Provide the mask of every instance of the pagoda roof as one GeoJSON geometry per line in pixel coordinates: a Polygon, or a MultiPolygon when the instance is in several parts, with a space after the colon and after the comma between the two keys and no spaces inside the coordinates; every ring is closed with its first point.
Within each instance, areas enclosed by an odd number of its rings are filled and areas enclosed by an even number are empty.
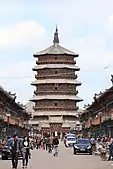
{"type": "Polygon", "coordinates": [[[31,83],[31,85],[44,84],[56,83],[54,84],[58,83],[56,84],[61,84],[65,83],[72,84],[81,85],[81,82],[76,80],[77,79],[39,79],[41,80],[37,80],[31,83]]]}
{"type": "Polygon", "coordinates": [[[59,68],[67,68],[76,70],[80,70],[81,69],[77,66],[72,64],[44,64],[42,65],[38,65],[33,68],[33,70],[43,69],[47,68],[51,68],[53,69],[56,68],[54,69],[59,68]]]}
{"type": "Polygon", "coordinates": [[[49,119],[49,123],[59,123],[57,122],[63,123],[63,121],[62,116],[50,116],[49,119]]]}
{"type": "Polygon", "coordinates": [[[33,116],[74,116],[78,117],[78,115],[77,111],[34,111],[33,114],[33,116]]]}
{"type": "Polygon", "coordinates": [[[62,127],[65,128],[70,128],[70,124],[68,123],[63,123],[62,127]]]}
{"type": "Polygon", "coordinates": [[[53,45],[41,51],[36,53],[35,55],[34,53],[34,57],[37,57],[43,55],[58,55],[63,54],[72,55],[76,57],[78,56],[78,54],[74,52],[72,52],[72,51],[65,48],[59,45],[59,41],[58,32],[57,26],[54,34],[53,45]]]}
{"type": "Polygon", "coordinates": [[[36,53],[37,54],[32,55],[35,57],[43,55],[48,55],[46,54],[51,55],[56,55],[63,54],[72,55],[77,57],[78,55],[78,54],[67,49],[63,47],[56,43],[57,44],[54,44],[51,46],[41,51],[36,53]]]}
{"type": "Polygon", "coordinates": [[[45,99],[54,100],[74,100],[80,102],[78,101],[82,101],[83,100],[79,97],[75,95],[37,95],[39,96],[34,96],[34,97],[30,99],[30,101],[34,101],[34,102],[38,100],[47,100],[45,99]]]}

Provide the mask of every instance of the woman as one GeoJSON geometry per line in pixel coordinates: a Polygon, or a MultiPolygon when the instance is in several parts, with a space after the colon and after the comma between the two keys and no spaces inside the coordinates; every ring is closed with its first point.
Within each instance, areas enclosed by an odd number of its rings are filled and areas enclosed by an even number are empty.
{"type": "Polygon", "coordinates": [[[22,148],[23,152],[23,168],[27,168],[28,164],[28,160],[30,155],[30,143],[29,138],[25,137],[24,136],[23,145],[23,150],[22,148]]]}

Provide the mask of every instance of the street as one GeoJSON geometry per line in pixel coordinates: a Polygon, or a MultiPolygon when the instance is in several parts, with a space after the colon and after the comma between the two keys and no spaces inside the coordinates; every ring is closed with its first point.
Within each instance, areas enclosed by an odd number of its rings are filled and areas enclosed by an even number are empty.
{"type": "MultiPolygon", "coordinates": [[[[113,162],[105,162],[101,161],[100,157],[99,156],[81,155],[73,155],[72,150],[71,148],[65,148],[63,144],[61,143],[60,147],[59,156],[57,157],[53,157],[52,154],[48,154],[48,152],[41,150],[33,150],[32,153],[32,159],[30,160],[28,169],[46,169],[44,168],[51,169],[71,169],[111,169],[113,168],[112,163],[113,162]]],[[[10,160],[6,161],[4,161],[0,160],[0,168],[3,169],[7,169],[11,168],[11,164],[10,160]]],[[[19,167],[17,168],[22,168],[21,161],[19,161],[19,167]]]]}

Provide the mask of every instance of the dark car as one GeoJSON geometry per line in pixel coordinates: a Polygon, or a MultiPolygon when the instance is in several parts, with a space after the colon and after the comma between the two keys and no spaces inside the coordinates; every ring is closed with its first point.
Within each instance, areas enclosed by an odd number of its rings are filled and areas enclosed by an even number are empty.
{"type": "Polygon", "coordinates": [[[75,144],[74,145],[73,149],[74,147],[74,154],[81,153],[87,153],[91,155],[92,155],[92,147],[90,143],[90,140],[88,139],[77,139],[75,144]]]}
{"type": "MultiPolygon", "coordinates": [[[[11,158],[11,156],[10,145],[13,138],[9,138],[11,139],[8,139],[2,150],[2,160],[9,160],[7,159],[11,158]]],[[[19,138],[20,144],[23,142],[23,139],[21,138],[19,138]]],[[[19,153],[19,157],[22,157],[22,153],[20,151],[19,153]]]]}

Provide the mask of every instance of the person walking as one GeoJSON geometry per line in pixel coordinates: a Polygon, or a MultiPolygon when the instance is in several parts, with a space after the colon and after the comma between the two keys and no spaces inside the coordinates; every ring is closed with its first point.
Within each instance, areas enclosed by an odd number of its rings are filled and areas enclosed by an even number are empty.
{"type": "Polygon", "coordinates": [[[48,152],[51,153],[52,153],[53,145],[53,137],[51,135],[49,138],[48,148],[48,152]]]}
{"type": "Polygon", "coordinates": [[[12,166],[13,169],[17,169],[18,163],[18,159],[19,151],[21,151],[21,147],[22,148],[19,140],[17,135],[15,134],[13,137],[13,139],[11,139],[11,142],[9,146],[11,150],[12,166]]]}
{"type": "Polygon", "coordinates": [[[57,136],[55,136],[55,138],[53,140],[54,153],[53,155],[56,156],[58,155],[58,150],[59,140],[57,136]]]}
{"type": "Polygon", "coordinates": [[[113,161],[113,140],[112,138],[109,144],[109,156],[108,160],[109,162],[112,158],[113,161]]]}
{"type": "Polygon", "coordinates": [[[29,138],[25,137],[24,137],[22,149],[23,157],[23,168],[27,168],[28,164],[28,162],[30,155],[30,143],[29,138]]]}

